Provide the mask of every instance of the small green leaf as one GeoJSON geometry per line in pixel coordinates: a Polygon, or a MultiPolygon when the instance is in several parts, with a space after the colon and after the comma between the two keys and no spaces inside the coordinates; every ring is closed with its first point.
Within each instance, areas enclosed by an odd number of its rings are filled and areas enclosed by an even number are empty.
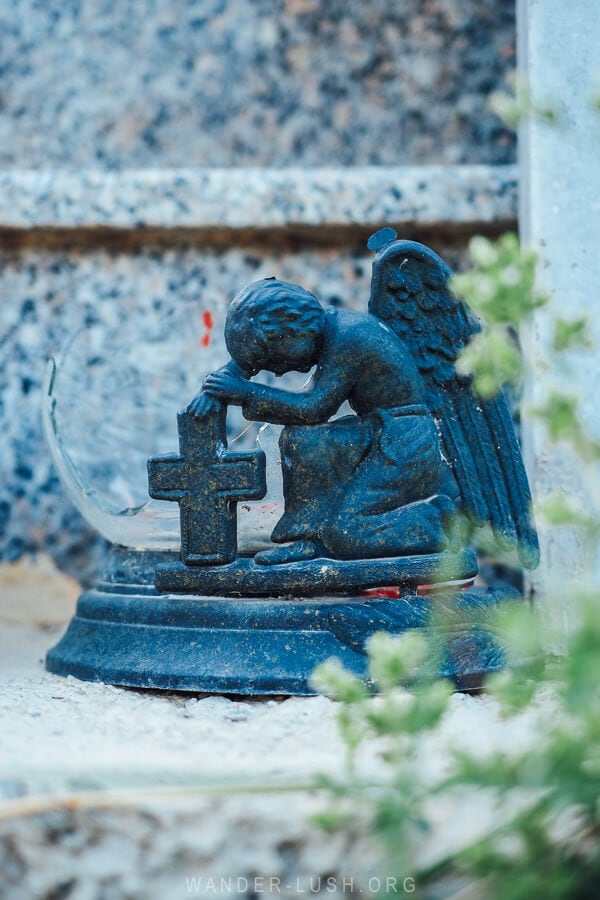
{"type": "Polygon", "coordinates": [[[312,822],[318,827],[327,832],[336,832],[352,823],[354,817],[351,811],[332,808],[316,814],[312,818],[312,822]]]}
{"type": "Polygon", "coordinates": [[[554,323],[554,329],[553,348],[555,352],[563,352],[575,347],[588,349],[593,347],[593,342],[589,334],[589,322],[586,316],[573,320],[569,320],[557,318],[554,323]]]}
{"type": "Polygon", "coordinates": [[[565,442],[571,445],[582,458],[588,460],[600,459],[600,444],[588,435],[579,418],[579,405],[578,400],[575,396],[552,390],[549,395],[544,405],[533,409],[532,414],[544,421],[550,437],[555,442],[565,442]]]}
{"type": "Polygon", "coordinates": [[[473,375],[473,387],[476,393],[483,397],[489,397],[497,394],[501,387],[508,384],[519,384],[521,369],[521,359],[519,351],[504,329],[490,327],[485,331],[478,334],[463,350],[458,360],[456,368],[461,375],[473,375]]]}
{"type": "Polygon", "coordinates": [[[541,520],[553,527],[568,526],[573,526],[582,530],[588,534],[600,536],[600,522],[597,517],[584,511],[574,498],[568,497],[563,494],[556,493],[549,496],[537,504],[536,508],[541,520]]]}
{"type": "Polygon", "coordinates": [[[400,635],[393,635],[383,632],[376,633],[367,640],[367,651],[369,659],[369,671],[370,677],[381,689],[388,689],[402,684],[414,677],[426,659],[427,645],[424,636],[415,631],[400,635]]]}
{"type": "Polygon", "coordinates": [[[320,693],[340,702],[348,704],[359,702],[368,696],[367,686],[357,677],[344,668],[341,662],[336,659],[331,659],[316,668],[311,677],[311,686],[320,693]]]}
{"type": "Polygon", "coordinates": [[[555,125],[560,124],[560,117],[556,106],[547,100],[536,102],[533,98],[527,83],[523,78],[513,73],[507,79],[507,90],[492,93],[489,98],[488,104],[492,112],[500,118],[508,127],[515,129],[526,119],[537,120],[549,125],[555,125]]]}

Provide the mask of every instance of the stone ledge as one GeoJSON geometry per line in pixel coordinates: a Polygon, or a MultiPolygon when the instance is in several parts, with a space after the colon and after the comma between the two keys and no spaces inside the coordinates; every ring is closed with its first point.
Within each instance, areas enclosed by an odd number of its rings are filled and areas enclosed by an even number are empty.
{"type": "Polygon", "coordinates": [[[277,229],[298,226],[320,227],[377,226],[385,222],[423,227],[442,226],[474,227],[483,224],[508,224],[516,221],[518,183],[516,166],[465,165],[331,168],[157,169],[110,171],[89,170],[75,171],[17,170],[0,172],[0,228],[18,230],[45,229],[106,228],[117,229],[174,228],[277,229]]]}
{"type": "MultiPolygon", "coordinates": [[[[56,631],[12,624],[0,630],[0,713],[4,730],[0,750],[0,859],[3,873],[0,895],[22,900],[34,897],[64,896],[68,884],[71,897],[142,897],[146,900],[175,900],[187,896],[239,897],[257,893],[284,898],[318,893],[313,886],[331,875],[340,886],[344,878],[356,878],[354,896],[376,896],[369,888],[369,875],[385,876],[359,810],[350,828],[326,836],[316,828],[309,817],[331,806],[325,794],[283,789],[309,783],[318,772],[343,780],[346,771],[344,747],[336,723],[337,705],[323,697],[258,700],[128,690],[56,676],[44,671],[42,659],[49,645],[56,641],[56,631]],[[280,878],[281,890],[239,891],[237,880],[255,876],[280,878]],[[233,890],[189,890],[186,878],[217,879],[233,878],[233,890]]],[[[494,697],[455,695],[435,735],[421,743],[421,767],[435,781],[446,772],[453,753],[460,749],[485,758],[494,751],[510,755],[515,748],[532,747],[556,710],[550,693],[507,724],[494,697]]],[[[497,802],[480,791],[461,791],[458,818],[456,794],[436,797],[426,812],[432,824],[417,847],[410,876],[460,850],[500,825],[497,802]]],[[[384,772],[379,741],[367,741],[358,757],[358,773],[367,779],[379,780],[384,772]]],[[[328,896],[348,897],[351,891],[339,889],[328,896]]]]}

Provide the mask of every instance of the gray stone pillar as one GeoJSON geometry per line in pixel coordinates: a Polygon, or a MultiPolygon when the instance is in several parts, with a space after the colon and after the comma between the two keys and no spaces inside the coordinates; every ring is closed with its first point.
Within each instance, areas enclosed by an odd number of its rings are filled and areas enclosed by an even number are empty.
{"type": "MultiPolygon", "coordinates": [[[[518,0],[519,68],[536,102],[549,101],[558,110],[560,125],[555,128],[534,120],[525,121],[520,138],[520,225],[523,241],[537,247],[545,260],[539,276],[544,288],[552,294],[552,306],[537,313],[531,330],[524,337],[524,348],[532,370],[526,390],[526,404],[541,404],[551,386],[580,395],[585,424],[600,437],[600,355],[583,351],[573,358],[569,371],[558,371],[555,365],[548,366],[553,314],[571,318],[589,315],[596,341],[600,347],[600,116],[592,107],[593,95],[600,85],[600,5],[597,0],[578,0],[568,5],[562,0],[518,0]]],[[[534,492],[538,499],[553,491],[564,491],[586,506],[591,499],[582,479],[581,465],[569,451],[551,447],[541,425],[529,424],[525,435],[526,451],[534,492]]],[[[560,529],[542,536],[543,563],[541,573],[550,594],[570,578],[584,575],[583,542],[573,533],[560,529]]],[[[544,600],[544,607],[555,628],[566,629],[569,619],[568,589],[560,598],[544,600]]]]}

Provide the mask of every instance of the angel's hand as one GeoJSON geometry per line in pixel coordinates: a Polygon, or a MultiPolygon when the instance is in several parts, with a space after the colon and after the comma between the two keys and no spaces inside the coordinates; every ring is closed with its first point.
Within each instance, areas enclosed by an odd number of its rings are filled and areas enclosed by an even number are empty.
{"type": "Polygon", "coordinates": [[[248,397],[252,390],[252,383],[242,376],[238,374],[230,368],[224,366],[224,368],[208,376],[203,385],[203,391],[213,399],[227,403],[240,404],[248,397]]]}
{"type": "Polygon", "coordinates": [[[213,413],[218,411],[220,405],[219,401],[210,396],[202,390],[191,402],[186,409],[186,412],[190,413],[195,417],[201,419],[205,418],[213,413]]]}

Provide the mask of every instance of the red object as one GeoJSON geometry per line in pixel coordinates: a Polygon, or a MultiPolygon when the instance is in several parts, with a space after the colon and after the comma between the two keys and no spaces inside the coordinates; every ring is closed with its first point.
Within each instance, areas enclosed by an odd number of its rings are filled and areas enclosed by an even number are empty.
{"type": "MultiPolygon", "coordinates": [[[[421,597],[428,596],[444,590],[450,587],[463,590],[471,587],[474,583],[474,579],[469,580],[417,586],[417,595],[421,597]]],[[[376,599],[380,598],[397,599],[401,597],[400,587],[396,586],[384,586],[365,590],[361,594],[361,596],[376,599]]]]}
{"type": "Polygon", "coordinates": [[[361,596],[372,598],[383,598],[398,599],[400,596],[400,588],[392,586],[384,586],[365,590],[362,592],[361,596]]]}
{"type": "Polygon", "coordinates": [[[211,337],[210,332],[214,326],[214,322],[212,313],[209,309],[202,312],[202,322],[206,332],[199,338],[199,343],[201,347],[206,348],[211,344],[211,337]]]}

